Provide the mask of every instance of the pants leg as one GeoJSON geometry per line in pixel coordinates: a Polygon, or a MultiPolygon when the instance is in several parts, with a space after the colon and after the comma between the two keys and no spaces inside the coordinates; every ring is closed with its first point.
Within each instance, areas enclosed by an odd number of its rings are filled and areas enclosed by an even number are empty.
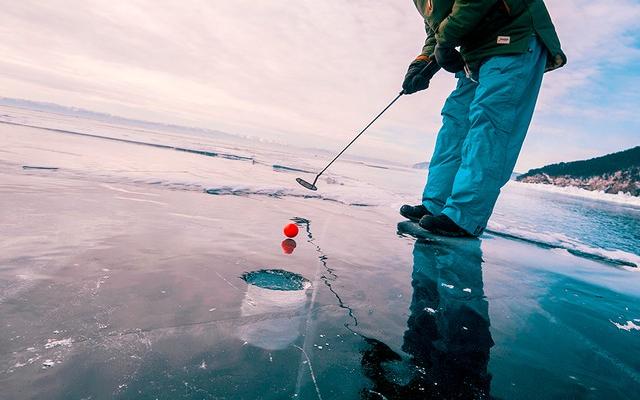
{"type": "Polygon", "coordinates": [[[470,128],[462,146],[461,162],[453,183],[452,192],[442,212],[467,231],[475,235],[480,235],[486,226],[502,186],[509,180],[532,118],[544,71],[547,53],[536,37],[532,37],[529,51],[523,54],[491,57],[480,67],[479,83],[469,109],[470,128]]]}
{"type": "Polygon", "coordinates": [[[459,73],[457,86],[447,99],[441,112],[443,124],[438,134],[434,151],[430,162],[427,182],[423,192],[422,203],[434,216],[440,213],[451,193],[453,182],[461,162],[461,151],[464,140],[469,130],[469,107],[474,97],[477,84],[466,77],[463,73],[459,73]]]}

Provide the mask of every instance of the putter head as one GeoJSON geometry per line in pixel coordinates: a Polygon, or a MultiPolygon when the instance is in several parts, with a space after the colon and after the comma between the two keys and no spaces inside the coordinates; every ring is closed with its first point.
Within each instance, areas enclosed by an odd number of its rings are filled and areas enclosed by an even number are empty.
{"type": "Polygon", "coordinates": [[[296,178],[296,180],[299,184],[307,189],[314,191],[318,190],[317,189],[317,187],[313,184],[310,183],[306,181],[301,178],[296,178]]]}

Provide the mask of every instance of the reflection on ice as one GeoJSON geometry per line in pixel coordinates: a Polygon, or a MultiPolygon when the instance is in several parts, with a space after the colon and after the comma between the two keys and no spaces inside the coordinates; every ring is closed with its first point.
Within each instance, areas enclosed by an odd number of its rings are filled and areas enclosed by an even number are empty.
{"type": "Polygon", "coordinates": [[[385,344],[375,339],[367,339],[362,355],[363,372],[373,383],[373,388],[363,390],[363,398],[374,399],[382,395],[389,399],[430,398],[447,398],[482,399],[489,398],[491,376],[488,372],[489,350],[494,345],[489,329],[488,303],[483,293],[480,241],[474,240],[430,241],[418,240],[414,244],[412,282],[413,294],[402,349],[410,357],[406,360],[385,344]]]}
{"type": "Polygon", "coordinates": [[[286,254],[292,254],[295,249],[297,245],[296,241],[294,239],[288,238],[289,239],[284,239],[281,244],[282,251],[286,254]]]}

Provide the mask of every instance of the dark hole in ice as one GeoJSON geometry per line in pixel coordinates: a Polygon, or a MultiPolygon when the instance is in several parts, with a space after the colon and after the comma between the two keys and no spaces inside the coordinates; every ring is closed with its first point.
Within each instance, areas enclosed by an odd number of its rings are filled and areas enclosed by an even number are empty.
{"type": "Polygon", "coordinates": [[[265,289],[287,291],[303,290],[310,286],[310,281],[298,274],[283,270],[277,269],[263,269],[257,271],[247,272],[242,275],[242,279],[248,283],[265,289]]]}

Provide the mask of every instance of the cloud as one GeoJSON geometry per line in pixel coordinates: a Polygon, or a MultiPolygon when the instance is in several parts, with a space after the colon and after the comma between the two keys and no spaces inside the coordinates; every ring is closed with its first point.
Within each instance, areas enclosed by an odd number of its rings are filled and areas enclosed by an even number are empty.
{"type": "Polygon", "coordinates": [[[560,1],[548,1],[547,3],[563,45],[564,50],[570,62],[566,67],[546,76],[544,89],[541,100],[545,110],[551,108],[557,100],[566,98],[572,90],[588,91],[602,88],[593,85],[594,81],[612,69],[620,66],[635,65],[640,59],[640,50],[636,46],[633,34],[638,34],[637,22],[640,17],[640,4],[631,0],[619,0],[613,8],[611,4],[584,0],[564,0],[560,1]]]}
{"type": "MultiPolygon", "coordinates": [[[[193,0],[156,2],[149,0],[112,1],[92,0],[26,0],[7,4],[0,16],[0,84],[3,96],[46,101],[98,110],[128,117],[194,125],[333,150],[341,147],[398,93],[407,65],[421,49],[424,38],[423,23],[411,2],[327,1],[298,0],[294,2],[218,1],[193,0]]],[[[546,140],[556,161],[568,155],[553,145],[559,114],[596,116],[608,111],[608,105],[573,100],[598,98],[607,88],[608,70],[622,67],[622,75],[637,74],[638,49],[632,35],[640,15],[640,5],[629,0],[619,0],[615,5],[582,0],[547,1],[570,61],[566,68],[546,76],[536,123],[537,136],[527,142],[540,149],[546,140]]],[[[401,99],[358,144],[358,150],[367,155],[416,162],[428,158],[440,123],[439,109],[455,83],[451,75],[440,73],[428,91],[401,99]]],[[[525,150],[519,168],[535,166],[539,161],[525,150]]],[[[577,122],[569,128],[576,133],[585,127],[577,122]]],[[[633,95],[621,93],[628,103],[637,100],[633,95]]]]}

